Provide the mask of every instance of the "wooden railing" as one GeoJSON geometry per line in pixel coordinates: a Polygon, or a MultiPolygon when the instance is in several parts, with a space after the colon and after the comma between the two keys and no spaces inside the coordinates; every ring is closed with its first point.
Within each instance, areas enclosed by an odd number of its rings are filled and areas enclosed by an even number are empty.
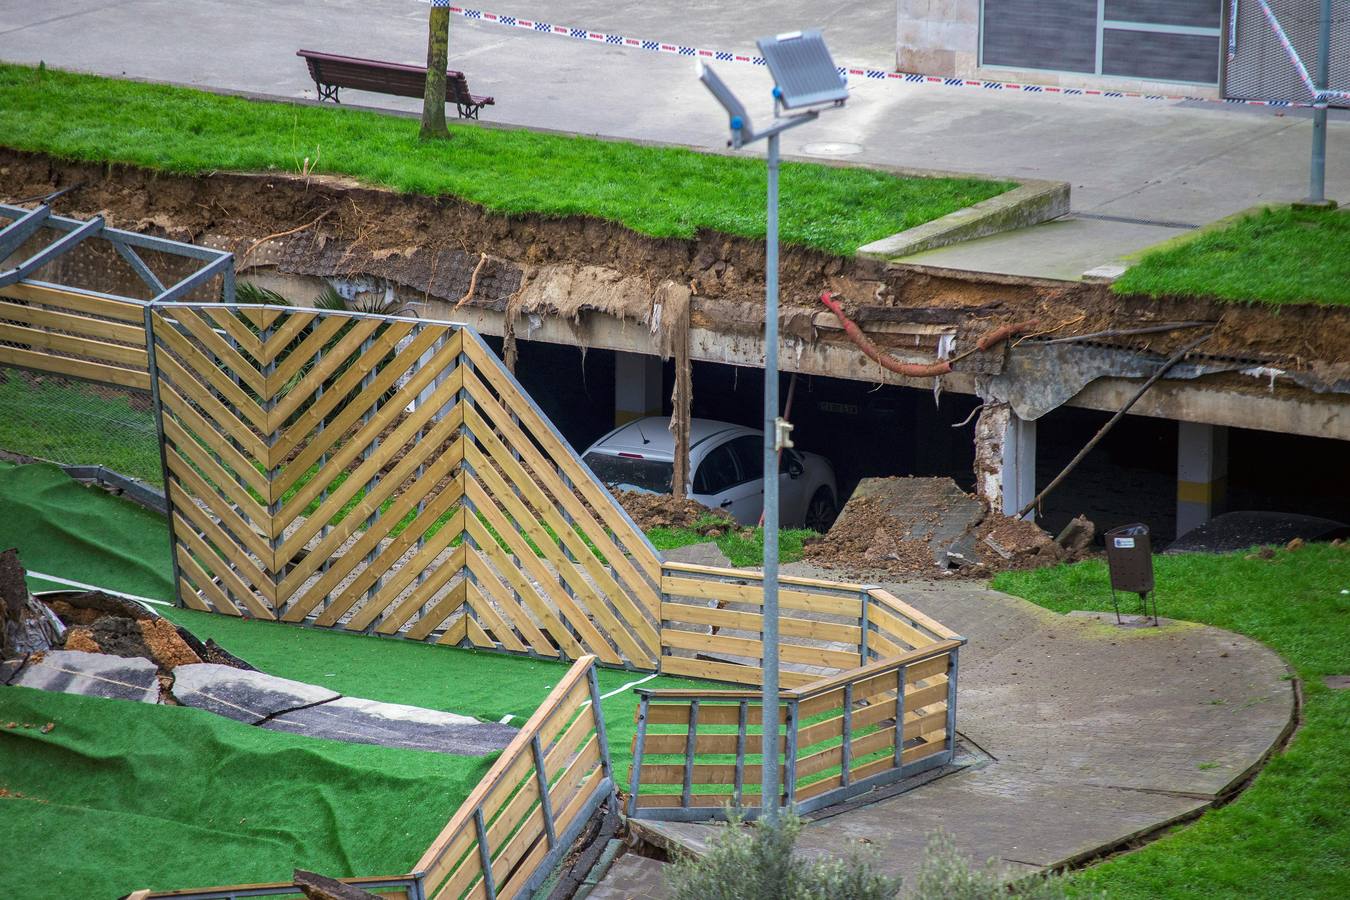
{"type": "MultiPolygon", "coordinates": [[[[783,791],[779,803],[802,814],[950,762],[954,749],[959,640],[944,640],[891,659],[873,663],[781,693],[776,717],[782,733],[783,757],[778,761],[783,791]]],[[[762,808],[759,789],[762,761],[759,750],[765,716],[758,690],[638,690],[640,697],[627,814],[640,818],[692,821],[716,818],[728,804],[754,817],[762,808]]]]}
{"type": "MultiPolygon", "coordinates": [[[[951,630],[878,587],[783,576],[779,590],[781,699],[776,714],[784,749],[780,765],[781,802],[803,813],[949,762],[954,752],[958,650],[964,641],[951,630]]],[[[762,762],[759,752],[765,718],[759,690],[641,690],[627,809],[630,816],[691,821],[717,817],[727,804],[757,815],[762,762]]],[[[662,672],[750,685],[762,684],[763,585],[760,573],[667,563],[662,581],[662,672]]]]}
{"type": "Polygon", "coordinates": [[[573,844],[589,817],[603,801],[615,795],[593,655],[578,660],[503,753],[415,866],[430,900],[467,897],[508,898],[529,895],[573,844]]]}

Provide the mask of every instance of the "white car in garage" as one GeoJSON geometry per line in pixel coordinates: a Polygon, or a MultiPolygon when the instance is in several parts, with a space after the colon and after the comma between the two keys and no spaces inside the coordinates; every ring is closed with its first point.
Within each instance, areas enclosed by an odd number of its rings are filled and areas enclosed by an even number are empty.
{"type": "MultiPolygon", "coordinates": [[[[710,508],[726,510],[741,525],[758,524],[763,510],[762,431],[729,423],[697,418],[691,420],[689,497],[710,508]]],[[[647,417],[616,428],[591,445],[582,457],[600,480],[615,489],[671,493],[674,467],[674,438],[664,417],[647,417]]],[[[785,449],[782,453],[779,472],[781,524],[824,532],[832,523],[838,510],[835,474],[831,462],[817,454],[785,449]]]]}

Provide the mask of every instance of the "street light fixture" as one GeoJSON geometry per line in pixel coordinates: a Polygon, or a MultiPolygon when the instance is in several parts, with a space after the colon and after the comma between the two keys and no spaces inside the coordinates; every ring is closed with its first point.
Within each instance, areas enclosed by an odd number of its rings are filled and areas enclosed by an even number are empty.
{"type": "Polygon", "coordinates": [[[798,31],[760,39],[757,43],[773,78],[774,120],[768,127],[756,133],[744,106],[713,70],[699,63],[699,78],[728,113],[732,147],[737,149],[761,139],[768,139],[767,168],[765,358],[763,480],[764,487],[763,620],[762,766],[761,808],[766,820],[775,820],[779,807],[779,739],[776,711],[779,707],[779,649],[778,570],[779,494],[778,461],[781,449],[792,446],[789,434],[792,426],[779,415],[778,366],[778,221],[779,135],[785,130],[815,120],[822,108],[842,106],[848,97],[847,82],[836,67],[819,31],[798,31]]]}

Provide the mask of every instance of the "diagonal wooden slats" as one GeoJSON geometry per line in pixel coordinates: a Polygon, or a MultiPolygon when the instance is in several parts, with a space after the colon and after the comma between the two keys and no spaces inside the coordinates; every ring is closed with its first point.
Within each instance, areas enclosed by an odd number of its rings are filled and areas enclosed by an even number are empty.
{"type": "MultiPolygon", "coordinates": [[[[660,560],[643,535],[627,520],[617,502],[580,469],[580,464],[576,464],[575,486],[643,568],[652,581],[660,583],[660,560]]],[[[501,397],[518,397],[520,392],[503,366],[478,339],[464,341],[465,356],[473,363],[474,369],[501,397]]],[[[575,461],[570,451],[531,403],[510,403],[528,433],[556,460],[575,461]]]]}
{"type": "MultiPolygon", "coordinates": [[[[319,435],[310,440],[275,480],[272,500],[278,500],[341,439],[347,438],[347,442],[332,453],[325,466],[336,472],[345,467],[380,431],[379,423],[369,423],[349,436],[348,432],[371,410],[371,404],[397,383],[401,376],[412,370],[394,365],[381,370],[361,392],[362,398],[340,410],[319,435]]],[[[437,368],[449,368],[458,354],[457,342],[450,340],[434,357],[429,365],[420,368],[403,384],[395,398],[383,407],[391,416],[396,416],[399,409],[414,400],[419,392],[437,376],[437,368]]],[[[316,481],[312,486],[308,485],[297,493],[297,498],[305,493],[305,499],[299,503],[302,509],[322,488],[316,481]]],[[[398,357],[407,367],[416,366],[418,358],[405,352],[398,357]]],[[[460,370],[456,367],[452,377],[458,377],[460,370]]],[[[298,500],[288,501],[294,506],[298,500]]]]}
{"type": "MultiPolygon", "coordinates": [[[[410,325],[399,323],[373,342],[371,352],[352,362],[351,367],[325,389],[321,397],[310,396],[307,406],[296,411],[294,421],[286,428],[273,448],[273,467],[279,465],[324,422],[327,416],[369,375],[386,352],[411,329],[410,325]]],[[[401,372],[415,362],[422,351],[437,339],[437,331],[426,329],[412,339],[409,346],[386,370],[392,367],[401,372]]],[[[278,404],[274,412],[279,423],[290,417],[289,407],[292,394],[288,394],[278,404]]],[[[325,436],[336,440],[342,437],[335,422],[332,426],[324,424],[325,436]]],[[[299,400],[301,393],[296,390],[293,395],[299,400]]],[[[330,447],[332,441],[320,445],[325,448],[330,447]]],[[[317,443],[322,439],[316,437],[312,442],[317,443]]]]}
{"type": "Polygon", "coordinates": [[[263,357],[263,345],[258,335],[248,327],[236,310],[223,306],[218,308],[202,308],[202,315],[211,321],[216,329],[227,332],[230,338],[249,355],[260,363],[268,362],[263,357]]]}
{"type": "Polygon", "coordinates": [[[271,327],[271,333],[263,343],[259,360],[264,365],[275,361],[282,351],[291,344],[314,319],[315,313],[289,312],[280,326],[271,327]]]}
{"type": "Polygon", "coordinates": [[[546,657],[594,655],[607,664],[654,668],[660,659],[658,560],[654,552],[482,343],[457,326],[307,310],[190,305],[152,312],[179,583],[194,608],[546,657]]]}
{"type": "MultiPolygon", "coordinates": [[[[284,593],[289,595],[298,583],[312,573],[314,567],[307,559],[330,556],[345,540],[352,536],[383,503],[445,441],[458,430],[459,415],[454,411],[434,427],[375,485],[366,489],[365,494],[325,536],[320,544],[286,577],[284,593]]],[[[295,561],[297,554],[351,502],[364,483],[358,479],[373,477],[381,468],[381,458],[374,457],[362,464],[283,541],[276,554],[278,567],[288,565],[295,561]]],[[[435,480],[444,477],[461,460],[463,451],[462,439],[456,441],[421,477],[435,480]]],[[[277,517],[288,524],[295,520],[285,517],[285,511],[277,517]]],[[[417,494],[406,494],[414,500],[417,494]]]]}
{"type": "MultiPolygon", "coordinates": [[[[568,513],[586,537],[610,563],[635,597],[651,612],[653,619],[659,617],[660,595],[630,561],[625,551],[617,544],[608,531],[565,484],[552,463],[537,450],[532,440],[514,424],[509,416],[495,398],[491,397],[472,373],[465,371],[463,376],[467,395],[474,403],[466,411],[466,421],[469,431],[484,441],[493,430],[478,416],[479,412],[489,416],[504,439],[501,443],[516,451],[529,471],[525,480],[542,490],[559,506],[568,513]]],[[[494,453],[495,458],[515,457],[510,453],[494,453]]]]}
{"type": "Polygon", "coordinates": [[[592,622],[587,614],[561,586],[540,559],[524,535],[511,525],[503,511],[473,476],[465,476],[465,496],[472,504],[472,509],[481,514],[499,538],[505,541],[514,557],[515,565],[529,575],[529,581],[538,587],[524,593],[525,601],[534,608],[533,600],[547,606],[552,614],[565,616],[568,629],[594,653],[604,661],[614,664],[622,664],[621,659],[592,622]]]}
{"type": "Polygon", "coordinates": [[[220,335],[209,321],[204,320],[197,311],[184,307],[176,307],[169,311],[155,312],[154,317],[156,335],[164,328],[181,327],[201,344],[204,350],[261,396],[267,396],[265,375],[249,362],[220,335]]]}
{"type": "MultiPolygon", "coordinates": [[[[336,338],[344,327],[351,326],[351,330],[361,332],[367,336],[379,328],[380,323],[376,320],[358,320],[354,322],[338,317],[316,318],[317,324],[312,327],[299,345],[278,362],[272,370],[265,375],[265,396],[275,398],[292,379],[300,375],[305,366],[313,363],[316,355],[327,343],[336,338]]],[[[305,379],[313,383],[319,383],[317,379],[305,379]]]]}
{"type": "Polygon", "coordinates": [[[482,555],[471,549],[466,555],[466,568],[468,573],[473,576],[475,587],[486,592],[483,599],[497,610],[510,625],[528,644],[531,651],[543,656],[556,657],[559,653],[528,612],[514,597],[507,587],[500,581],[482,555]]]}
{"type": "MultiPolygon", "coordinates": [[[[369,352],[361,352],[363,343],[372,337],[378,329],[378,323],[368,320],[359,323],[340,338],[330,350],[325,351],[309,371],[304,380],[289,390],[276,392],[279,396],[274,406],[268,414],[268,431],[278,431],[302,407],[308,408],[314,405],[314,393],[345,364],[351,364],[354,352],[368,359],[367,368],[373,368],[379,360],[379,349],[373,346],[369,352]]],[[[398,339],[394,334],[385,335],[385,344],[398,339]]],[[[342,399],[340,393],[334,400],[342,399]]]]}
{"type": "MultiPolygon", "coordinates": [[[[660,656],[660,639],[655,628],[646,618],[635,600],[623,590],[579,534],[559,513],[554,500],[531,477],[510,451],[491,430],[484,427],[473,407],[466,404],[466,420],[475,439],[482,443],[492,461],[489,465],[481,453],[470,444],[470,462],[483,477],[492,479],[491,487],[499,494],[509,494],[511,490],[493,470],[498,466],[508,482],[528,502],[532,512],[523,512],[517,516],[518,521],[524,517],[533,522],[543,521],[595,584],[582,587],[572,581],[574,589],[595,594],[597,612],[605,608],[606,597],[613,604],[625,623],[645,646],[645,650],[629,649],[633,660],[649,654],[653,661],[660,656]]],[[[606,558],[627,563],[626,557],[607,539],[601,545],[613,554],[606,558]]],[[[576,565],[555,555],[552,561],[566,573],[574,569],[576,565]]],[[[625,565],[630,577],[640,583],[642,579],[631,566],[625,565]]],[[[570,492],[563,491],[569,498],[576,499],[570,492]]],[[[609,626],[623,631],[617,623],[609,626]]]]}

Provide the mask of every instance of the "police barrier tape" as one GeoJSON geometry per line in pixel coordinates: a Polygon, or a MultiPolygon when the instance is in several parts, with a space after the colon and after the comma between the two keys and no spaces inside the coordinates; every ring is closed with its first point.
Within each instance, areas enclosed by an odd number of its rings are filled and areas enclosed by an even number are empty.
{"type": "MultiPolygon", "coordinates": [[[[1321,106],[1331,97],[1350,96],[1350,92],[1321,92],[1316,101],[1268,100],[1205,97],[1081,88],[941,76],[838,65],[838,73],[850,78],[931,86],[954,87],[1018,93],[1174,102],[1186,101],[1236,105],[1288,108],[1321,106]]],[[[419,0],[438,7],[448,7],[450,13],[470,20],[611,46],[668,54],[702,60],[763,66],[765,62],[761,56],[694,47],[677,43],[637,38],[590,29],[548,23],[523,17],[452,5],[446,0],[419,0]]]]}

